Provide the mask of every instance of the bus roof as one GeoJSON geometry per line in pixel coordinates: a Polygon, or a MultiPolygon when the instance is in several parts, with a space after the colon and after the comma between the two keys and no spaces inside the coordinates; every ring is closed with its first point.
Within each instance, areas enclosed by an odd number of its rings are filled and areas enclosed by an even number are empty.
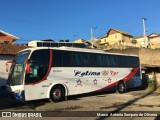
{"type": "Polygon", "coordinates": [[[127,56],[131,56],[138,57],[138,55],[124,54],[116,53],[106,52],[102,50],[91,49],[83,48],[78,48],[70,47],[66,47],[62,46],[64,47],[40,47],[28,48],[21,51],[29,50],[33,51],[36,50],[45,49],[60,50],[70,51],[85,52],[93,53],[108,54],[120,55],[127,56]]]}

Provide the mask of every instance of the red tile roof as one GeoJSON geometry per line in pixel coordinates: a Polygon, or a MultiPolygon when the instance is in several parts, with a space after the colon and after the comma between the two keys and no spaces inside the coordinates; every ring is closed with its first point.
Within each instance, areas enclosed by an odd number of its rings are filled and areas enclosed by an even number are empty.
{"type": "Polygon", "coordinates": [[[27,48],[28,48],[28,46],[22,45],[6,44],[0,44],[0,54],[7,55],[16,55],[19,51],[24,49],[27,48]]]}
{"type": "Polygon", "coordinates": [[[111,28],[112,29],[109,29],[108,33],[107,31],[107,36],[108,36],[110,31],[112,30],[122,34],[127,35],[132,37],[132,35],[128,33],[121,30],[119,30],[111,28]]]}

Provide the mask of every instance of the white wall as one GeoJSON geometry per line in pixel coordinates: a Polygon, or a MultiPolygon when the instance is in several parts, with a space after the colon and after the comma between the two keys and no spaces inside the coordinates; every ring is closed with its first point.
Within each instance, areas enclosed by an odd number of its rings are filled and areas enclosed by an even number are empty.
{"type": "Polygon", "coordinates": [[[8,77],[8,73],[6,71],[6,62],[14,59],[14,56],[8,55],[0,55],[0,86],[6,85],[5,84],[8,77]]]}
{"type": "Polygon", "coordinates": [[[137,39],[136,39],[138,43],[141,47],[147,47],[148,43],[148,38],[146,37],[144,42],[144,37],[142,37],[137,39]]]}

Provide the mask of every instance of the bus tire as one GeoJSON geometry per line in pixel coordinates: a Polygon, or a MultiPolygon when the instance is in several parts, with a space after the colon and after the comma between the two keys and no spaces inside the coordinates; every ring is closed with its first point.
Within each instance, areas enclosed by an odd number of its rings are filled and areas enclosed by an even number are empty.
{"type": "Polygon", "coordinates": [[[64,100],[65,96],[65,91],[63,87],[59,86],[56,86],[52,88],[50,92],[50,101],[53,102],[59,102],[64,100]]]}
{"type": "Polygon", "coordinates": [[[124,82],[122,81],[120,81],[117,86],[117,92],[121,94],[126,92],[126,88],[124,82]]]}

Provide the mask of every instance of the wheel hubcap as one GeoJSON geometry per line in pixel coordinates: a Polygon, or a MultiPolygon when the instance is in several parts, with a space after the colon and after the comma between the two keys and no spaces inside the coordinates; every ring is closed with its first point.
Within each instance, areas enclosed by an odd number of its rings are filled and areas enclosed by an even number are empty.
{"type": "Polygon", "coordinates": [[[61,96],[61,90],[57,89],[56,88],[53,92],[53,96],[55,99],[59,99],[61,96]]]}
{"type": "Polygon", "coordinates": [[[122,91],[124,90],[124,86],[122,84],[119,86],[119,90],[122,91]]]}

